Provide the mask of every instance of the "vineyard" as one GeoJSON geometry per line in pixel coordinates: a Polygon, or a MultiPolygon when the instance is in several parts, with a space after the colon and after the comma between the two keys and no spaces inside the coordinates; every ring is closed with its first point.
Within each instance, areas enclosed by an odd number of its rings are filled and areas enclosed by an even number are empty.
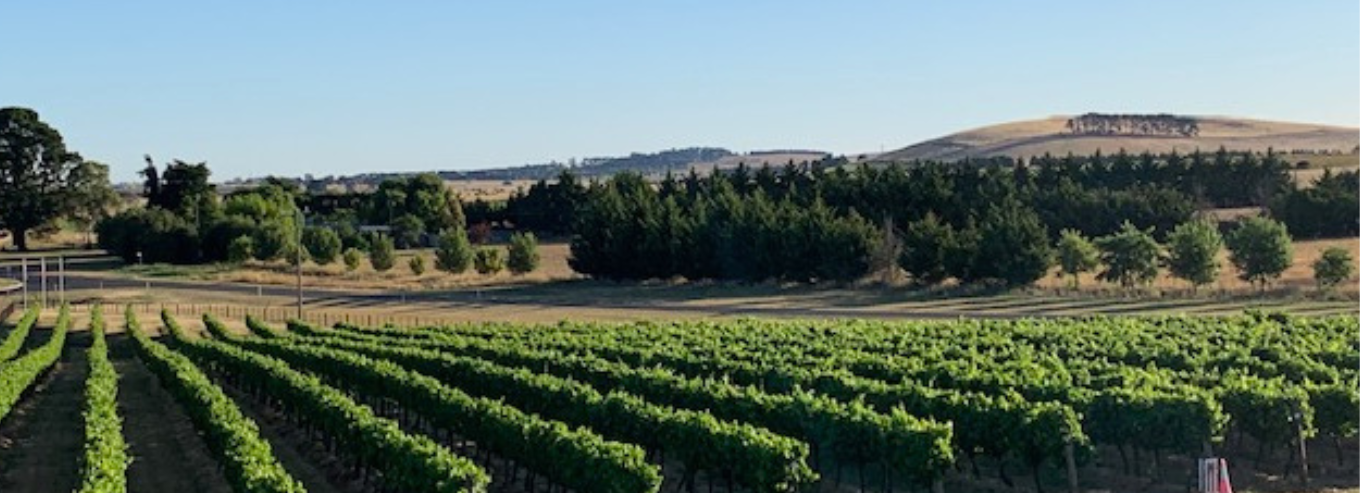
{"type": "Polygon", "coordinates": [[[565,322],[540,326],[488,323],[435,327],[271,324],[255,319],[192,318],[95,308],[18,314],[0,342],[0,491],[108,492],[189,490],[251,492],[641,492],[1186,491],[1196,486],[1195,458],[1227,457],[1238,490],[1303,491],[1355,487],[1360,465],[1355,442],[1360,423],[1360,324],[1354,316],[1315,318],[1255,313],[1226,318],[1193,317],[921,322],[733,320],[615,324],[565,322]],[[59,389],[69,387],[80,412],[70,422],[50,424],[82,435],[65,451],[43,446],[43,421],[54,421],[59,389]],[[167,443],[184,451],[156,451],[167,443]],[[24,467],[41,459],[42,470],[24,467]]]}

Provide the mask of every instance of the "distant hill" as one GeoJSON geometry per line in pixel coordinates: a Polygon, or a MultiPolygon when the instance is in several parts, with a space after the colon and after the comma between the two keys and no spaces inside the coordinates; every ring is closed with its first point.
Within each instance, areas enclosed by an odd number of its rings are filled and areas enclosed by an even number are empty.
{"type": "Polygon", "coordinates": [[[1165,153],[1173,151],[1189,153],[1197,149],[1208,152],[1223,148],[1238,151],[1264,151],[1271,147],[1279,152],[1295,151],[1353,153],[1360,144],[1360,129],[1343,127],[1210,116],[1181,116],[1162,114],[1136,115],[1116,115],[1089,113],[1081,116],[1056,116],[1044,119],[1000,124],[965,131],[930,140],[878,155],[872,161],[951,160],[1001,156],[1025,158],[1042,155],[1091,154],[1098,150],[1110,154],[1122,149],[1130,153],[1165,153]]]}
{"type": "MultiPolygon", "coordinates": [[[[565,169],[585,178],[606,177],[620,172],[629,171],[657,177],[670,171],[681,176],[691,169],[706,172],[716,168],[733,168],[743,163],[756,168],[763,165],[780,166],[792,162],[816,161],[830,155],[824,151],[793,149],[766,150],[737,153],[723,148],[703,147],[693,147],[648,153],[633,153],[627,156],[574,159],[570,161],[462,171],[432,171],[446,181],[465,181],[521,182],[555,178],[565,169]]],[[[309,175],[298,179],[299,183],[312,190],[341,190],[358,191],[371,189],[387,179],[417,174],[415,172],[386,172],[341,176],[313,177],[309,175]]],[[[258,178],[226,182],[221,184],[229,189],[253,186],[260,182],[258,178]]]]}

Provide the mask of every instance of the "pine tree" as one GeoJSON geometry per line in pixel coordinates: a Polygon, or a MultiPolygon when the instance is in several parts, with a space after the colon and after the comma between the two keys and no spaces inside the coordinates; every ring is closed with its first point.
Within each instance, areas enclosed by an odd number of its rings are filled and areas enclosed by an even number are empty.
{"type": "Polygon", "coordinates": [[[474,251],[466,235],[466,231],[461,228],[455,228],[445,232],[440,238],[439,245],[435,252],[436,258],[436,266],[439,270],[454,274],[464,273],[472,265],[474,251]]]}
{"type": "Polygon", "coordinates": [[[540,261],[537,239],[532,232],[518,232],[511,235],[509,242],[507,266],[510,271],[515,274],[523,274],[531,272],[538,268],[540,261]]]}
{"type": "Polygon", "coordinates": [[[899,264],[912,278],[915,283],[923,285],[935,285],[945,280],[950,272],[945,263],[955,248],[955,235],[952,227],[944,223],[932,212],[928,212],[923,219],[908,224],[903,235],[903,246],[899,264]]]}

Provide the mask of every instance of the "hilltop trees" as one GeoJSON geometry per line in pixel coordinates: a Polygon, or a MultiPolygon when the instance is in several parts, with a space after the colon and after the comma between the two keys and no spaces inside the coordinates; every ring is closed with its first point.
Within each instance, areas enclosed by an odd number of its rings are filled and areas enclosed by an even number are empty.
{"type": "Polygon", "coordinates": [[[72,199],[67,192],[71,173],[83,161],[78,154],[68,151],[61,135],[57,130],[41,120],[35,111],[25,108],[0,108],[0,228],[9,229],[13,236],[16,247],[23,251],[28,250],[27,233],[60,215],[72,199]]]}

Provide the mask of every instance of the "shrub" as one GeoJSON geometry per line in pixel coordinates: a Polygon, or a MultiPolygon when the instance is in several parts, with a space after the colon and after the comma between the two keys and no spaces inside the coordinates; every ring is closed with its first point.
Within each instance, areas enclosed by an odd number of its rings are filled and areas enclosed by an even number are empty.
{"type": "Polygon", "coordinates": [[[338,234],[332,229],[321,227],[308,227],[303,234],[303,242],[307,252],[318,265],[326,265],[331,263],[341,254],[342,243],[338,234]]]}
{"type": "Polygon", "coordinates": [[[254,242],[251,236],[240,236],[230,241],[227,251],[227,260],[233,264],[241,264],[253,258],[254,256],[254,242]]]}
{"type": "Polygon", "coordinates": [[[393,241],[390,237],[379,235],[372,240],[369,258],[371,264],[376,271],[383,272],[387,271],[394,267],[395,263],[395,247],[393,241]]]}
{"type": "Polygon", "coordinates": [[[347,248],[343,254],[343,261],[347,271],[352,272],[359,268],[363,259],[363,253],[356,248],[347,248]]]}
{"type": "Polygon", "coordinates": [[[417,276],[422,275],[426,270],[426,262],[424,257],[418,254],[408,260],[408,266],[411,272],[417,276]]]}
{"type": "Polygon", "coordinates": [[[508,251],[507,267],[512,273],[522,274],[534,271],[539,267],[540,259],[536,237],[532,232],[524,232],[511,235],[508,251]]]}
{"type": "Polygon", "coordinates": [[[457,274],[465,272],[472,265],[474,252],[465,232],[460,228],[455,228],[442,234],[436,253],[436,268],[449,273],[457,274]]]}
{"type": "Polygon", "coordinates": [[[478,248],[475,254],[474,262],[476,271],[481,274],[485,275],[498,273],[505,268],[506,264],[505,257],[500,249],[491,247],[478,248]]]}

